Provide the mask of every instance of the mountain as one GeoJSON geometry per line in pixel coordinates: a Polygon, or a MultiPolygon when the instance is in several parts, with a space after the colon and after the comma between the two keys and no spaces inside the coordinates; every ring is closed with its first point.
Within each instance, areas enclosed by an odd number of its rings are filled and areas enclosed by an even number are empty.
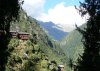
{"type": "Polygon", "coordinates": [[[26,13],[22,10],[21,9],[19,20],[13,21],[11,23],[10,30],[13,31],[21,32],[25,32],[30,34],[30,36],[29,40],[28,40],[24,42],[20,40],[17,38],[11,38],[10,42],[9,43],[8,48],[7,52],[8,51],[10,55],[8,56],[8,60],[6,66],[6,71],[52,71],[57,70],[57,66],[60,64],[64,64],[65,66],[65,71],[69,70],[68,69],[67,62],[67,58],[65,54],[61,48],[60,49],[60,44],[48,37],[47,33],[45,33],[43,29],[40,27],[38,23],[35,19],[28,16],[27,17],[27,13],[26,13]]]}
{"type": "MultiPolygon", "coordinates": [[[[71,32],[65,37],[64,37],[60,43],[60,45],[62,49],[68,58],[73,59],[75,62],[77,60],[78,56],[82,54],[83,52],[83,45],[81,41],[82,37],[82,36],[76,29],[71,32]]],[[[85,25],[87,24],[82,24],[84,25],[80,26],[81,30],[82,29],[87,26],[85,25]]]]}
{"type": "Polygon", "coordinates": [[[44,30],[47,31],[48,35],[49,35],[54,39],[59,41],[64,37],[69,34],[67,33],[69,32],[65,32],[59,29],[61,27],[59,27],[52,22],[46,22],[38,21],[38,23],[39,23],[41,27],[43,27],[44,30]]]}

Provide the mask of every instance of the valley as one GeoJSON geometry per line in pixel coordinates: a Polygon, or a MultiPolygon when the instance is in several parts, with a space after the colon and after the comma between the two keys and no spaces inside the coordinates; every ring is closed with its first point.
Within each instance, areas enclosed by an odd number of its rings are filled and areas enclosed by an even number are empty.
{"type": "Polygon", "coordinates": [[[45,32],[46,30],[46,32],[49,36],[50,37],[54,39],[55,40],[60,41],[63,37],[67,36],[69,32],[66,32],[62,30],[61,29],[60,27],[56,25],[52,22],[46,22],[38,21],[38,22],[40,25],[44,30],[45,32]]]}
{"type": "Polygon", "coordinates": [[[71,1],[65,0],[61,1],[61,0],[14,0],[7,1],[9,0],[0,0],[0,51],[0,71],[100,71],[100,8],[100,1],[98,0],[76,0],[78,1],[72,0],[71,1]]]}
{"type": "Polygon", "coordinates": [[[25,41],[22,40],[14,37],[10,40],[8,47],[8,52],[10,53],[10,57],[9,55],[6,67],[6,71],[12,71],[10,70],[18,71],[23,70],[24,67],[26,70],[26,71],[30,70],[28,71],[50,71],[54,69],[55,70],[59,69],[58,68],[58,65],[63,64],[65,66],[65,70],[69,70],[70,69],[67,64],[68,64],[67,60],[68,60],[67,56],[65,54],[61,48],[60,49],[60,44],[48,36],[48,34],[40,27],[35,19],[28,16],[27,15],[24,11],[25,10],[21,10],[20,14],[19,21],[14,22],[13,20],[11,23],[10,29],[11,31],[22,32],[28,33],[30,34],[28,39],[25,41]],[[50,68],[47,67],[51,66],[50,67],[50,68]],[[13,62],[14,64],[11,63],[13,62]]]}

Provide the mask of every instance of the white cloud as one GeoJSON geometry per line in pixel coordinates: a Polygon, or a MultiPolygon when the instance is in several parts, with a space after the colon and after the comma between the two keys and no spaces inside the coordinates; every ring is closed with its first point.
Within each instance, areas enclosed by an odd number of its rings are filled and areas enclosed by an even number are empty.
{"type": "Polygon", "coordinates": [[[46,22],[50,21],[54,22],[57,26],[62,27],[60,29],[67,32],[72,31],[75,27],[75,23],[80,26],[81,24],[85,23],[85,19],[82,19],[78,12],[74,7],[75,6],[71,6],[67,7],[64,5],[64,2],[60,3],[54,6],[56,7],[49,9],[47,14],[45,13],[44,12],[44,5],[46,2],[46,0],[24,0],[24,4],[23,7],[28,14],[29,15],[39,20],[46,22]]]}
{"type": "Polygon", "coordinates": [[[23,7],[26,12],[27,12],[29,16],[31,16],[35,18],[39,16],[39,14],[40,16],[43,11],[43,7],[45,3],[45,0],[24,0],[24,3],[22,7],[23,7]]]}
{"type": "Polygon", "coordinates": [[[58,25],[59,26],[63,28],[60,28],[64,30],[62,31],[67,31],[67,32],[71,31],[75,28],[75,24],[77,24],[79,26],[86,22],[84,17],[82,20],[82,18],[79,14],[77,10],[76,10],[74,6],[70,6],[68,7],[64,6],[64,2],[59,4],[58,4],[53,8],[48,10],[48,14],[44,14],[44,13],[40,16],[37,18],[40,20],[45,21],[43,22],[51,21],[58,25]]]}

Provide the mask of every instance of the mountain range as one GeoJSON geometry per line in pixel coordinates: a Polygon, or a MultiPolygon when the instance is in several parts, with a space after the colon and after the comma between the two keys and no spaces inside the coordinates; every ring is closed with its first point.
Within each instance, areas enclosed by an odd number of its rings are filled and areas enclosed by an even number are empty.
{"type": "MultiPolygon", "coordinates": [[[[71,71],[69,66],[69,59],[73,59],[73,61],[77,61],[77,59],[79,56],[79,55],[83,53],[83,46],[81,41],[82,37],[82,36],[76,29],[69,33],[70,32],[65,32],[60,30],[59,27],[52,22],[44,22],[38,21],[35,19],[29,16],[27,16],[27,13],[25,11],[21,10],[19,20],[17,21],[11,22],[10,30],[21,32],[23,32],[30,33],[30,37],[28,41],[25,42],[21,41],[18,39],[17,38],[15,39],[12,38],[8,46],[8,50],[10,54],[6,67],[6,71],[10,71],[12,70],[17,71],[21,71],[21,68],[24,71],[26,70],[24,69],[31,71],[53,71],[57,70],[57,66],[60,64],[63,64],[65,67],[65,71],[71,71]],[[54,41],[57,40],[59,41],[54,41]],[[24,57],[25,56],[27,57],[24,57]]],[[[84,25],[83,24],[80,28],[82,29],[86,26],[84,25]]]]}
{"type": "Polygon", "coordinates": [[[23,10],[21,10],[19,20],[13,21],[11,23],[10,30],[13,31],[21,32],[25,32],[30,34],[29,40],[25,42],[18,40],[20,39],[14,38],[13,40],[13,37],[9,43],[8,48],[8,52],[10,53],[10,57],[9,55],[6,67],[6,71],[13,71],[11,70],[16,71],[48,71],[57,70],[57,66],[60,64],[64,64],[65,66],[65,71],[67,71],[69,67],[68,68],[67,61],[68,61],[67,57],[63,51],[60,47],[60,44],[52,39],[53,38],[49,37],[47,33],[41,28],[36,19],[32,18],[29,16],[27,16],[27,13],[23,10]]]}
{"type": "MultiPolygon", "coordinates": [[[[61,49],[62,49],[62,53],[63,51],[67,57],[67,63],[69,63],[69,60],[72,59],[74,63],[77,63],[77,60],[80,55],[82,55],[83,51],[84,51],[82,41],[81,43],[82,36],[78,31],[77,29],[76,31],[76,29],[68,33],[66,32],[64,32],[59,29],[54,27],[55,26],[56,26],[54,23],[50,22],[39,22],[40,26],[42,26],[44,29],[45,30],[48,32],[46,33],[50,35],[47,36],[55,36],[53,38],[57,40],[59,40],[59,42],[58,42],[61,49]],[[58,37],[61,36],[62,35],[62,37],[58,37]],[[56,30],[56,34],[55,32],[56,30]]],[[[80,26],[80,29],[84,29],[86,26],[86,24],[84,24],[80,26]]]]}
{"type": "Polygon", "coordinates": [[[38,21],[38,22],[42,28],[46,31],[49,36],[50,38],[50,36],[54,39],[58,41],[60,41],[63,37],[67,36],[69,32],[61,31],[63,30],[59,29],[60,27],[56,25],[52,22],[46,22],[38,21]]]}
{"type": "MultiPolygon", "coordinates": [[[[59,29],[59,27],[52,22],[44,22],[38,21],[38,22],[43,29],[44,27],[44,31],[48,32],[46,33],[50,35],[47,36],[52,36],[53,38],[54,39],[59,41],[60,47],[63,51],[69,60],[70,59],[74,59],[72,60],[77,61],[77,58],[80,56],[78,55],[83,53],[83,45],[81,41],[82,37],[82,36],[76,29],[70,32],[65,32],[59,29]]],[[[84,24],[79,27],[82,29],[84,29],[86,26],[86,24],[84,24]]]]}
{"type": "MultiPolygon", "coordinates": [[[[82,35],[83,34],[79,33],[79,31],[75,29],[76,30],[74,30],[71,32],[58,43],[60,43],[60,47],[61,47],[63,51],[66,55],[68,58],[73,59],[73,61],[77,61],[77,58],[82,54],[84,49],[83,50],[83,45],[81,39],[82,39],[82,35]]],[[[86,26],[86,24],[84,24],[80,26],[80,30],[81,28],[83,30],[86,26]]]]}

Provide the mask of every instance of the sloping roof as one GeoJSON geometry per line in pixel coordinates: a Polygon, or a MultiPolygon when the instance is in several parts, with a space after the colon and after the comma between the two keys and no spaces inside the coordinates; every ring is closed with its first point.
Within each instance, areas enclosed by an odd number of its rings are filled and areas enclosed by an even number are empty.
{"type": "Polygon", "coordinates": [[[57,66],[63,68],[65,66],[63,65],[59,65],[57,66]]]}
{"type": "Polygon", "coordinates": [[[16,31],[9,31],[12,32],[18,32],[16,31]]]}
{"type": "Polygon", "coordinates": [[[29,33],[23,32],[18,32],[18,34],[25,34],[29,35],[29,33]]]}

